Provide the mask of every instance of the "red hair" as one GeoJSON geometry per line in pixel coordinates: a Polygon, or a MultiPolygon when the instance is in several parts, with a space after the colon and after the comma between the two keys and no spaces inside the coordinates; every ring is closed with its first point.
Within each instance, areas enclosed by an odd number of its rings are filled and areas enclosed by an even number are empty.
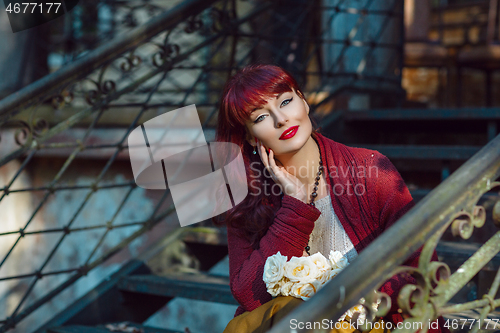
{"type": "Polygon", "coordinates": [[[275,210],[279,207],[281,195],[277,190],[277,186],[264,169],[259,154],[253,154],[253,146],[246,141],[247,133],[245,123],[249,118],[252,110],[264,105],[268,99],[284,92],[295,91],[299,97],[305,99],[295,79],[285,70],[277,66],[261,64],[257,65],[250,65],[242,69],[226,82],[222,95],[218,116],[216,136],[216,142],[232,142],[240,147],[245,165],[248,188],[248,195],[239,205],[212,220],[216,223],[222,223],[241,230],[246,238],[256,247],[260,239],[266,232],[273,221],[275,210]]]}

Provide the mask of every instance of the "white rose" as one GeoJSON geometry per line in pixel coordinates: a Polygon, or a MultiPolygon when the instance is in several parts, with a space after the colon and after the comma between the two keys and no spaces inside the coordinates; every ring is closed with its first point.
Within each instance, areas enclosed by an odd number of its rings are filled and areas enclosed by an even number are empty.
{"type": "Polygon", "coordinates": [[[315,280],[316,281],[311,282],[314,286],[316,288],[316,292],[318,292],[324,285],[330,281],[330,271],[328,271],[323,273],[315,280]]]}
{"type": "Polygon", "coordinates": [[[300,298],[305,301],[306,300],[307,300],[311,297],[316,293],[316,289],[314,285],[311,283],[295,283],[292,287],[290,294],[290,295],[295,297],[300,298]]]}
{"type": "Polygon", "coordinates": [[[281,294],[284,296],[290,296],[291,290],[294,284],[293,282],[288,279],[285,276],[281,282],[281,294]]]}
{"type": "Polygon", "coordinates": [[[281,284],[280,282],[276,282],[278,283],[267,284],[267,292],[272,295],[271,296],[275,297],[279,295],[280,295],[281,289],[281,284]]]}
{"type": "Polygon", "coordinates": [[[329,255],[329,259],[332,269],[338,268],[340,269],[344,269],[349,263],[346,257],[341,254],[341,252],[332,250],[329,255]]]}
{"type": "Polygon", "coordinates": [[[372,303],[371,305],[373,310],[376,311],[377,311],[380,303],[381,303],[381,299],[377,299],[377,302],[376,303],[372,303]]]}
{"type": "MultiPolygon", "coordinates": [[[[354,306],[348,310],[339,318],[339,321],[345,320],[346,316],[350,318],[348,319],[353,319],[356,313],[359,313],[357,320],[359,323],[363,323],[366,319],[366,311],[364,307],[360,304],[364,304],[365,302],[364,298],[361,298],[358,304],[354,306]]],[[[374,305],[373,303],[372,306],[374,305]]]]}
{"type": "Polygon", "coordinates": [[[329,280],[333,279],[336,276],[343,270],[339,268],[335,268],[328,272],[329,274],[329,280]]]}
{"type": "Polygon", "coordinates": [[[357,320],[360,324],[364,322],[366,318],[366,311],[363,306],[359,305],[357,305],[351,308],[346,312],[347,316],[351,319],[353,319],[356,313],[359,313],[357,320]]]}
{"type": "Polygon", "coordinates": [[[340,269],[342,269],[346,268],[349,264],[348,259],[345,257],[341,258],[337,263],[337,267],[340,269]]]}
{"type": "Polygon", "coordinates": [[[310,258],[311,257],[292,257],[289,262],[286,263],[284,267],[285,275],[290,281],[295,282],[306,283],[314,281],[319,274],[318,268],[310,258]]]}
{"type": "Polygon", "coordinates": [[[266,284],[273,284],[279,282],[283,278],[284,272],[284,266],[287,261],[287,257],[282,255],[279,251],[278,253],[267,258],[264,268],[263,279],[266,284]]]}
{"type": "Polygon", "coordinates": [[[318,270],[320,273],[321,274],[331,269],[331,266],[328,260],[319,252],[318,252],[309,257],[311,261],[315,264],[318,269],[318,270]]]}

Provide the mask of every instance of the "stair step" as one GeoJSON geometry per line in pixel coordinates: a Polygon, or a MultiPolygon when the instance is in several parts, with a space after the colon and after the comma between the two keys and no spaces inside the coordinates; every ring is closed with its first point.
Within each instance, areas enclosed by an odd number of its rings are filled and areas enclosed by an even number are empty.
{"type": "MultiPolygon", "coordinates": [[[[107,333],[112,332],[104,327],[89,326],[77,325],[70,325],[72,326],[67,326],[51,328],[47,329],[47,333],[107,333]]],[[[149,327],[140,325],[138,324],[132,323],[127,326],[130,327],[135,327],[137,328],[136,332],[149,333],[181,333],[183,332],[164,329],[149,327]]]]}
{"type": "Polygon", "coordinates": [[[470,158],[483,147],[477,146],[446,146],[424,145],[382,145],[360,144],[346,144],[347,146],[365,148],[378,151],[390,159],[420,159],[443,160],[466,160],[470,158]]]}
{"type": "Polygon", "coordinates": [[[170,297],[179,297],[235,305],[239,305],[232,295],[229,284],[229,278],[204,274],[177,274],[175,275],[162,276],[150,275],[135,275],[122,278],[117,285],[120,290],[137,293],[149,294],[170,297]]]}
{"type": "Polygon", "coordinates": [[[366,111],[347,111],[343,112],[343,119],[348,122],[359,121],[414,121],[441,120],[445,121],[462,120],[496,120],[500,119],[500,108],[462,108],[460,109],[387,109],[389,110],[378,109],[366,111]]]}

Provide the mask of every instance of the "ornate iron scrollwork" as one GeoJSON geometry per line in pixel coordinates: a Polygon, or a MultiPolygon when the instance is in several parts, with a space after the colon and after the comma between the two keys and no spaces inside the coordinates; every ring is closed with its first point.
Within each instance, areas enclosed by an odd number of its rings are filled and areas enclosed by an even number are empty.
{"type": "MultiPolygon", "coordinates": [[[[362,331],[369,331],[374,325],[378,318],[383,317],[389,313],[391,306],[391,299],[387,294],[376,291],[372,291],[372,292],[363,299],[362,299],[360,304],[363,308],[365,316],[365,320],[359,325],[357,325],[357,328],[362,331]],[[372,306],[376,303],[376,307],[372,306]]],[[[352,322],[357,323],[360,315],[358,311],[351,319],[352,322]]]]}
{"type": "Polygon", "coordinates": [[[14,120],[4,123],[4,126],[7,126],[15,128],[14,136],[14,140],[17,145],[21,147],[28,147],[31,145],[32,139],[42,136],[49,128],[48,122],[43,119],[37,119],[33,121],[14,120]]]}
{"type": "Polygon", "coordinates": [[[195,17],[191,16],[186,22],[186,25],[184,29],[184,32],[191,34],[195,32],[200,30],[203,26],[204,25],[202,20],[201,20],[199,16],[195,17]]]}
{"type": "Polygon", "coordinates": [[[139,66],[142,62],[142,58],[134,54],[134,51],[127,55],[127,56],[122,58],[123,60],[121,64],[120,65],[120,69],[124,72],[129,72],[134,68],[139,66]]]}
{"type": "Polygon", "coordinates": [[[73,92],[68,90],[69,89],[64,89],[61,93],[51,98],[51,102],[54,109],[59,109],[63,108],[66,104],[70,104],[74,99],[74,95],[73,92]]]}
{"type": "MultiPolygon", "coordinates": [[[[498,284],[491,287],[490,294],[486,295],[480,300],[445,308],[446,304],[456,292],[462,288],[468,281],[458,275],[467,273],[472,278],[500,249],[496,243],[500,243],[500,230],[485,244],[452,275],[449,266],[445,263],[431,260],[432,254],[445,231],[451,226],[453,236],[468,239],[472,236],[474,229],[483,227],[489,215],[496,226],[500,228],[500,199],[487,209],[478,203],[481,197],[488,192],[500,192],[500,182],[485,181],[482,187],[470,191],[473,193],[468,205],[462,210],[451,215],[448,222],[424,245],[421,255],[418,268],[401,266],[392,272],[390,276],[406,272],[410,274],[416,279],[417,283],[405,285],[400,291],[398,298],[398,304],[406,318],[403,322],[405,327],[418,327],[418,325],[405,325],[405,323],[421,323],[421,332],[426,332],[429,328],[428,324],[444,314],[464,311],[466,309],[482,309],[481,318],[479,322],[483,321],[488,312],[493,310],[495,304],[500,305],[500,300],[493,299],[498,289],[498,284]]],[[[415,332],[419,329],[405,329],[394,330],[394,332],[415,332]]],[[[367,316],[367,320],[372,323],[376,318],[372,310],[371,317],[367,316]]],[[[365,324],[361,329],[367,329],[371,326],[365,324]]],[[[368,313],[371,307],[363,305],[368,313]]]]}
{"type": "Polygon", "coordinates": [[[95,81],[91,79],[86,79],[96,85],[96,89],[90,90],[86,93],[85,99],[89,105],[93,105],[100,100],[101,96],[110,94],[115,91],[116,87],[116,83],[112,80],[103,80],[104,72],[107,69],[103,69],[103,71],[100,76],[99,81],[95,81]]]}
{"type": "Polygon", "coordinates": [[[180,47],[176,44],[166,43],[163,45],[155,44],[161,49],[152,56],[152,62],[154,66],[159,68],[163,67],[167,67],[172,61],[180,52],[180,47]]]}

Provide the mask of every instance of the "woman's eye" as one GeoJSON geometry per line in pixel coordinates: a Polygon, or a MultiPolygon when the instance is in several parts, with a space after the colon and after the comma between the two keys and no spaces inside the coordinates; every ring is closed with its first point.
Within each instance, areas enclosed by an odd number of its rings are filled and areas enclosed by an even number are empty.
{"type": "Polygon", "coordinates": [[[261,115],[255,119],[254,123],[257,123],[263,120],[264,119],[264,115],[261,115]]]}
{"type": "Polygon", "coordinates": [[[283,101],[281,104],[282,107],[285,106],[291,102],[293,98],[288,99],[284,100],[283,101]]]}

